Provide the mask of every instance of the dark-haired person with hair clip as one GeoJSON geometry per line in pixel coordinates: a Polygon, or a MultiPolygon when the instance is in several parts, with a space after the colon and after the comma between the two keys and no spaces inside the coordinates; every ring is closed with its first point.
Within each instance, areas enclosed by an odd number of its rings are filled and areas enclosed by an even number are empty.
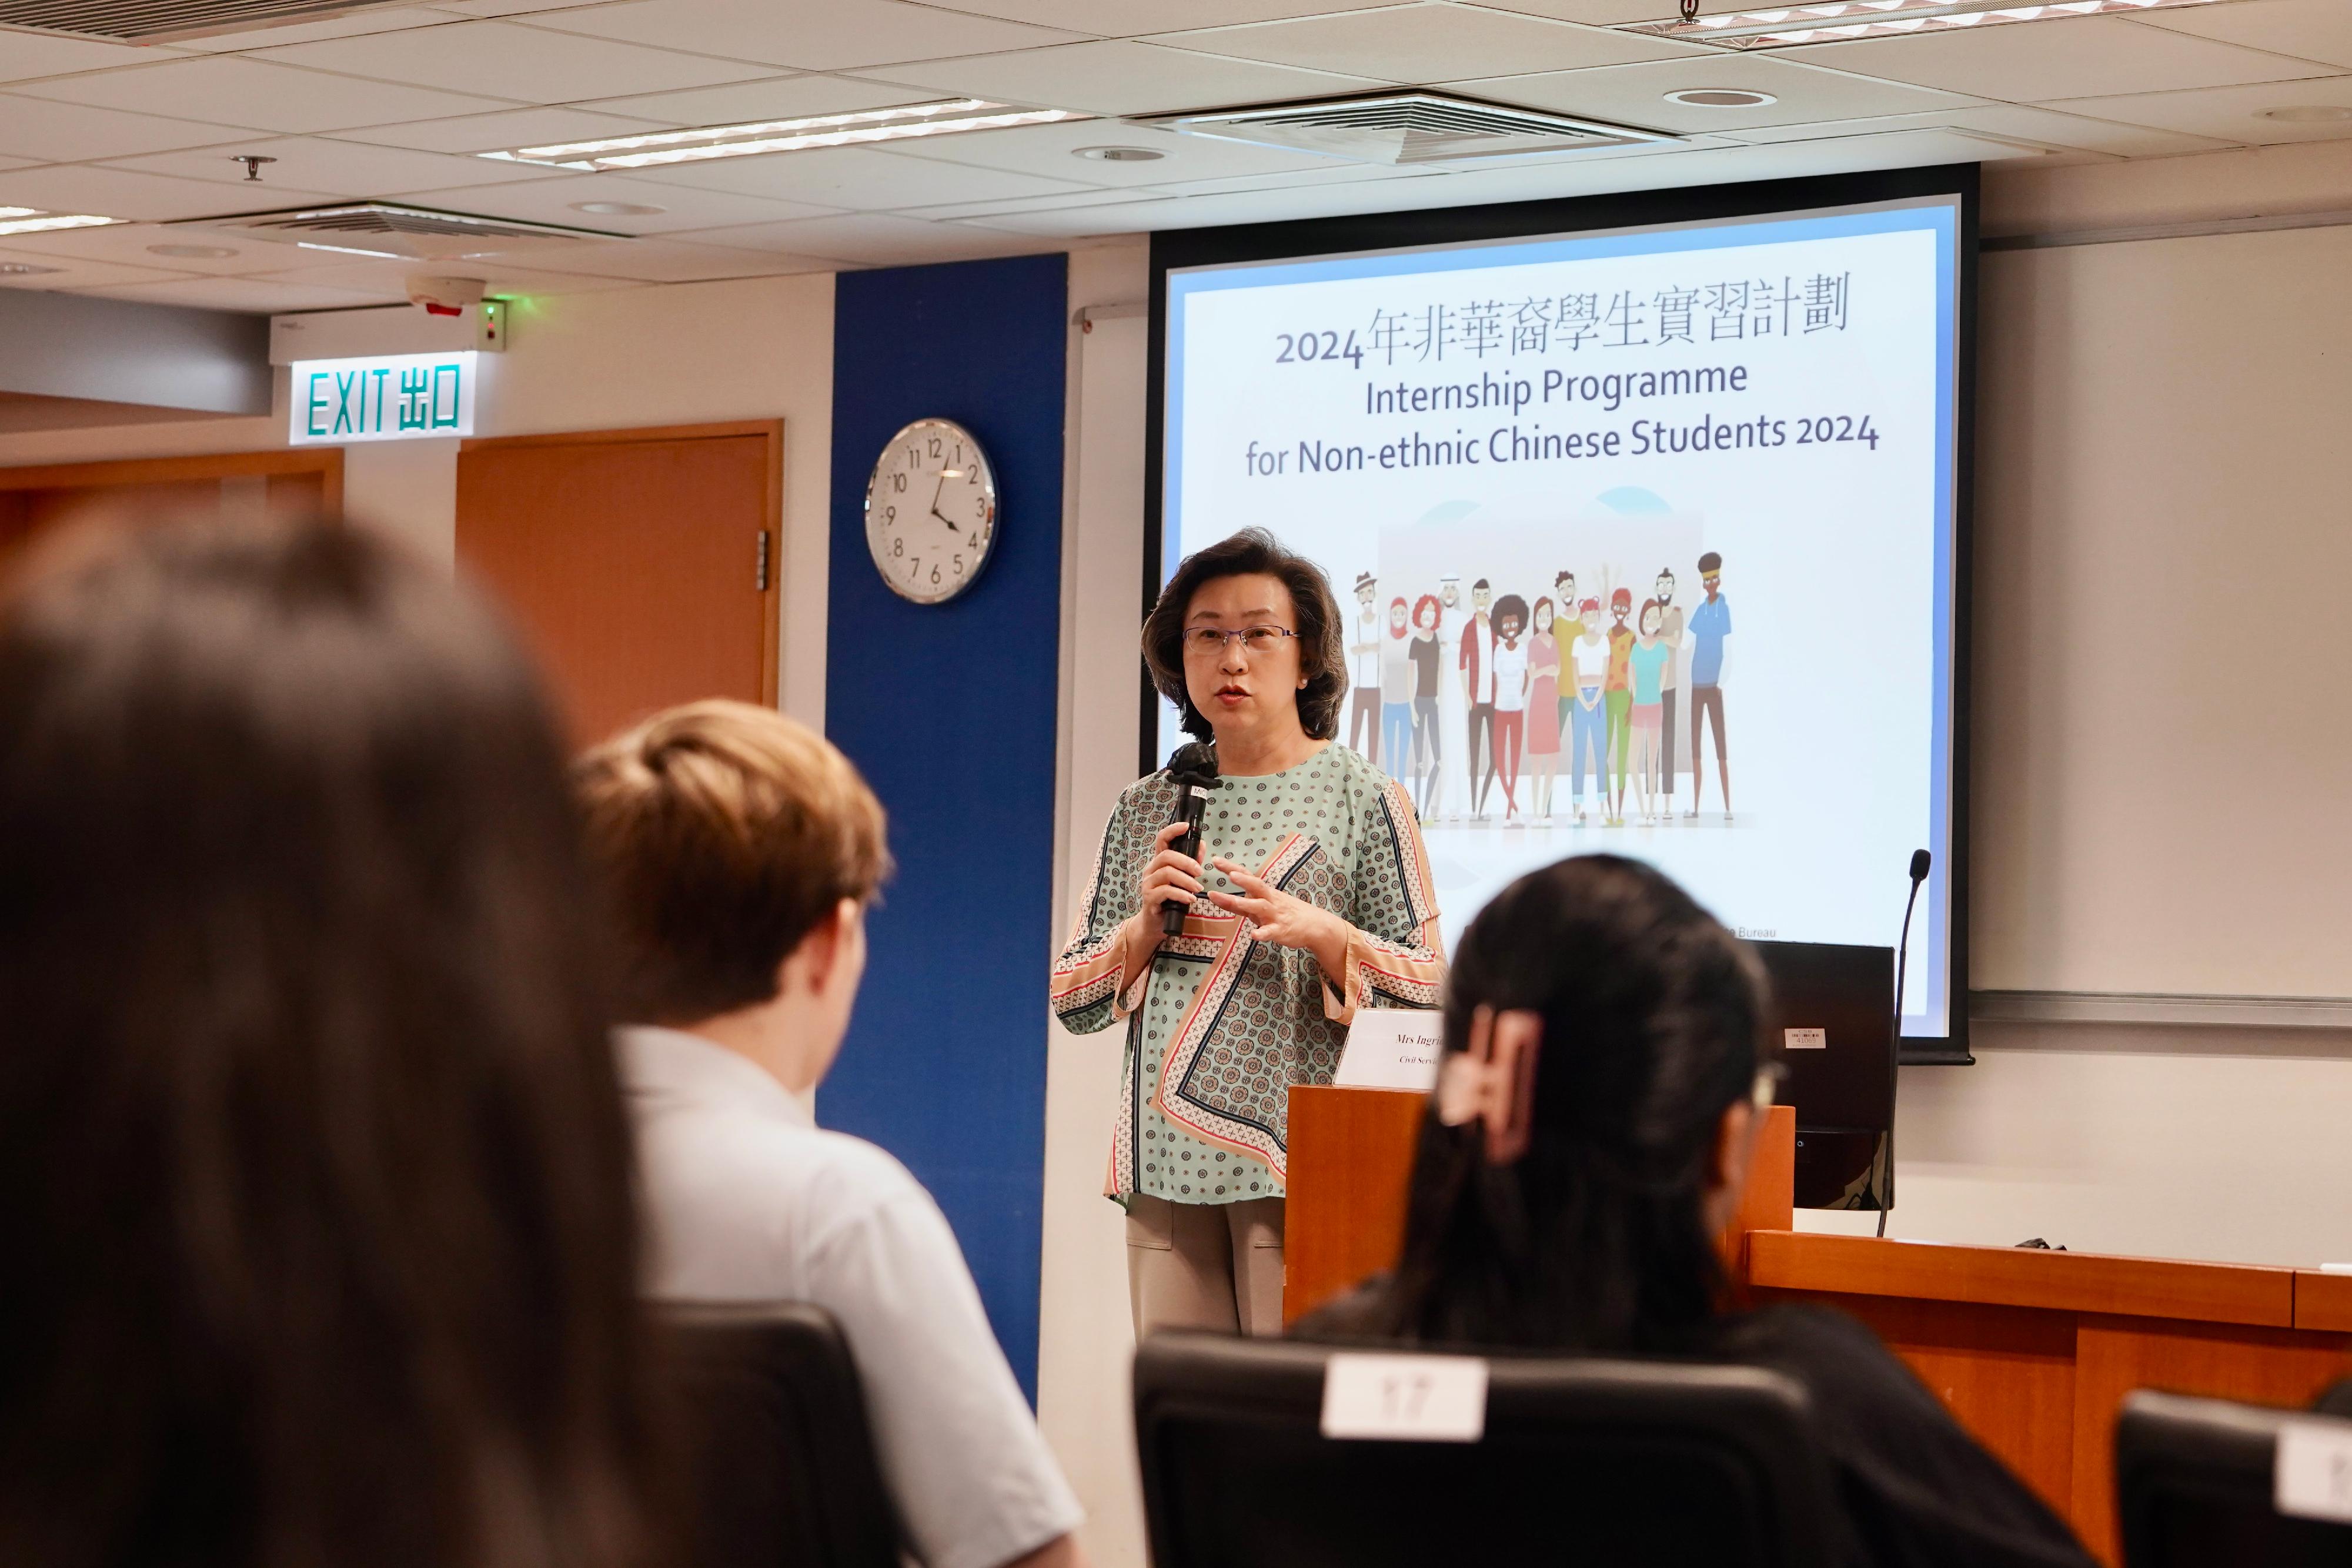
{"type": "Polygon", "coordinates": [[[1280,1332],[1287,1093],[1293,1084],[1328,1082],[1356,1009],[1435,1007],[1444,971],[1425,850],[1406,788],[1334,739],[1348,682],[1339,612],[1322,570],[1260,530],[1246,530],[1184,559],[1167,585],[1143,629],[1144,653],[1155,681],[1193,736],[1214,742],[1221,779],[1203,821],[1201,860],[1177,850],[1176,787],[1164,770],[1130,786],[1113,810],[1074,935],[1051,973],[1052,1008],[1072,1031],[1091,1032],[1124,1020],[1127,1042],[1106,1194],[1126,1207],[1131,1303],[1138,1337],[1168,1326],[1270,1334],[1280,1332]],[[1162,908],[1183,909],[1181,935],[1163,938],[1162,908]]]}
{"type": "Polygon", "coordinates": [[[1398,1269],[1300,1322],[1302,1337],[1612,1356],[1668,1356],[1760,1366],[1788,1375],[1809,1392],[1815,1430],[1834,1475],[1845,1537],[1835,1568],[2092,1568],[2066,1524],[1958,1426],[1931,1393],[1860,1323],[1833,1311],[1795,1305],[1740,1310],[1714,1241],[1735,1215],[1777,1066],[1766,1053],[1767,984],[1753,955],[1666,876],[1637,862],[1599,855],[1562,861],[1513,882],[1472,920],[1454,957],[1444,1008],[1445,1059],[1421,1137],[1398,1269]]]}
{"type": "Polygon", "coordinates": [[[608,1042],[598,944],[554,721],[534,673],[492,609],[436,566],[344,526],[305,521],[58,535],[0,608],[0,1563],[53,1568],[636,1568],[669,1562],[672,1531],[637,1286],[628,1136],[608,1042]]]}

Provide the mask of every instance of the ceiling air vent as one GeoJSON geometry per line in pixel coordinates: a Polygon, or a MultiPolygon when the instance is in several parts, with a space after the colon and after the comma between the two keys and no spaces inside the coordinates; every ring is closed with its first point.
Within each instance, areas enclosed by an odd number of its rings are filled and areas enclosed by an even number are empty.
{"type": "Polygon", "coordinates": [[[1508,108],[1432,92],[1400,93],[1150,117],[1146,121],[1185,133],[1318,153],[1363,162],[1393,165],[1447,164],[1678,140],[1664,133],[1538,110],[1508,108]]]}
{"type": "Polygon", "coordinates": [[[0,26],[121,41],[147,43],[203,37],[311,20],[404,0],[0,0],[0,26]]]}
{"type": "Polygon", "coordinates": [[[312,250],[383,258],[431,260],[494,256],[629,237],[604,232],[421,209],[377,201],[177,221],[168,226],[292,245],[312,250]]]}

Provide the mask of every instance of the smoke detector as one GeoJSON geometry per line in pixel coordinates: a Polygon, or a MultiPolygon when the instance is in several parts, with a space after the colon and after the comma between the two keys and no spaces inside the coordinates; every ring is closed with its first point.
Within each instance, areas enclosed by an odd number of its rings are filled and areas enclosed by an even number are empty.
{"type": "Polygon", "coordinates": [[[1440,93],[1406,92],[1137,118],[1178,132],[1304,152],[1361,162],[1391,165],[1444,165],[1680,140],[1667,133],[1536,110],[1504,107],[1440,93]]]}
{"type": "Polygon", "coordinates": [[[391,203],[363,202],[177,221],[166,226],[297,246],[306,249],[377,258],[433,261],[504,256],[630,237],[605,232],[411,207],[391,203]]]}

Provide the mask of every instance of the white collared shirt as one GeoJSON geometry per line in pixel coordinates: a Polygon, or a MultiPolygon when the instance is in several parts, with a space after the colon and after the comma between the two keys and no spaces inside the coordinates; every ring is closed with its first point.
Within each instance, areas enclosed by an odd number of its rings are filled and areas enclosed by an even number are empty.
{"type": "Polygon", "coordinates": [[[665,1301],[810,1301],[837,1319],[858,1369],[882,1469],[917,1554],[930,1568],[994,1568],[1068,1533],[1083,1518],[999,1348],[952,1231],[929,1195],[892,1155],[861,1139],[817,1129],[805,1108],[758,1065],[711,1042],[674,1030],[632,1027],[618,1031],[619,1056],[635,1134],[650,1239],[647,1293],[665,1301]]]}

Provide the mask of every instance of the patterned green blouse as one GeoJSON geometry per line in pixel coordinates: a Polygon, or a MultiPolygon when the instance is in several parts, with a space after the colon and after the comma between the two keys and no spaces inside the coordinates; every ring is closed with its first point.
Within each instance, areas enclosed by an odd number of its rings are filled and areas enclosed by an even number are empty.
{"type": "MultiPolygon", "coordinates": [[[[1202,821],[1203,863],[1219,855],[1252,868],[1268,883],[1347,919],[1352,927],[1342,976],[1326,977],[1313,955],[1257,941],[1246,922],[1199,899],[1181,936],[1163,942],[1151,967],[1121,991],[1119,927],[1139,909],[1139,878],[1177,797],[1165,771],[1129,786],[1113,810],[1074,935],[1053,970],[1052,1007],[1072,1031],[1091,1033],[1124,1018],[1128,1028],[1107,1195],[1121,1201],[1139,1193],[1181,1203],[1221,1204],[1284,1193],[1288,1091],[1293,1085],[1329,1082],[1356,1008],[1434,1008],[1445,975],[1426,852],[1409,797],[1394,780],[1336,742],[1282,773],[1223,779],[1202,821]]],[[[1203,881],[1213,891],[1239,891],[1212,866],[1203,881]]]]}

